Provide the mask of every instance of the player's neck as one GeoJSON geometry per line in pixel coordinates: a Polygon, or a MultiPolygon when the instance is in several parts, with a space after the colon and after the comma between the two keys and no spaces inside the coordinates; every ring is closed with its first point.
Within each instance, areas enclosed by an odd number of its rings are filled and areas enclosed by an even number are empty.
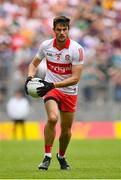
{"type": "Polygon", "coordinates": [[[63,42],[61,42],[56,39],[56,47],[60,49],[61,48],[65,47],[67,39],[63,42]]]}
{"type": "Polygon", "coordinates": [[[61,40],[61,42],[56,39],[54,39],[53,46],[55,47],[59,50],[61,50],[65,48],[69,48],[70,43],[70,39],[68,37],[66,40],[62,42],[61,40]]]}

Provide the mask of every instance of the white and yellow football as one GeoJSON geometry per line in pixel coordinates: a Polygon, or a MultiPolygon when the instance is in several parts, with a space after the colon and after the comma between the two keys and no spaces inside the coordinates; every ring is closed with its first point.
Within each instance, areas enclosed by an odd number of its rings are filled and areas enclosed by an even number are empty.
{"type": "Polygon", "coordinates": [[[32,78],[31,81],[28,82],[27,87],[28,95],[32,96],[34,98],[38,98],[39,97],[37,93],[37,88],[40,87],[44,87],[44,84],[39,81],[42,79],[38,78],[32,78]]]}

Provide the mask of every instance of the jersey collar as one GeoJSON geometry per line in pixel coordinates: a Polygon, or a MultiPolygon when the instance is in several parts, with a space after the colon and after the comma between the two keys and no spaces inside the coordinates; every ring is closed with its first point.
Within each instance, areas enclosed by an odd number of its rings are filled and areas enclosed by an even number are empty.
{"type": "Polygon", "coordinates": [[[60,48],[58,48],[56,42],[56,37],[53,42],[53,47],[55,47],[59,50],[61,50],[65,48],[68,49],[70,45],[70,39],[69,38],[67,39],[64,47],[60,48]]]}

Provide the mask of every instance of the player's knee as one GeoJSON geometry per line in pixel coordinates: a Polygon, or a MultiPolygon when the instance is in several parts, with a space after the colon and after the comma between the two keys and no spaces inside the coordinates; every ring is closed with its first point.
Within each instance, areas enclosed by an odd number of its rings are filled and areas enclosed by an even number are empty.
{"type": "Polygon", "coordinates": [[[56,125],[56,124],[58,120],[58,115],[54,114],[56,113],[51,113],[49,117],[48,122],[52,125],[56,125]]]}

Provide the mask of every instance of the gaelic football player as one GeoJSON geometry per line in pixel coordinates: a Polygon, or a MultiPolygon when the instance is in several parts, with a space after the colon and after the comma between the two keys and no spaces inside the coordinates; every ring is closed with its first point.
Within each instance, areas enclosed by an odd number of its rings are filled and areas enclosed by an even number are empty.
{"type": "Polygon", "coordinates": [[[74,114],[76,110],[77,98],[78,87],[78,83],[80,79],[84,61],[83,59],[84,53],[82,46],[73,40],[69,38],[70,19],[64,16],[60,16],[53,19],[53,30],[55,34],[55,38],[43,41],[40,46],[36,55],[30,64],[28,70],[28,77],[25,84],[25,89],[27,93],[27,83],[35,76],[38,66],[41,62],[43,58],[46,58],[47,68],[45,79],[41,81],[45,86],[37,89],[39,96],[43,97],[48,118],[47,122],[44,129],[44,134],[45,150],[44,157],[43,161],[39,164],[38,168],[43,170],[47,170],[52,160],[52,156],[51,152],[56,133],[55,130],[56,124],[59,118],[59,111],[60,115],[61,123],[60,121],[61,133],[59,139],[59,148],[56,156],[62,170],[69,170],[70,166],[65,158],[65,154],[69,143],[71,138],[71,129],[74,118],[74,114]]]}

